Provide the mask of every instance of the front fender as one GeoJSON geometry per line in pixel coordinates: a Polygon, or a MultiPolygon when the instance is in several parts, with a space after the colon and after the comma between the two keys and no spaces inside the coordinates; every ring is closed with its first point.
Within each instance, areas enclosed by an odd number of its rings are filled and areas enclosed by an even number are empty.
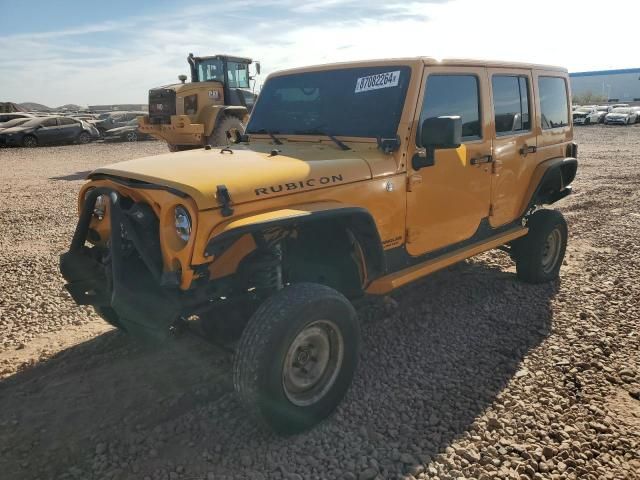
{"type": "Polygon", "coordinates": [[[351,232],[359,243],[365,258],[368,278],[372,279],[378,276],[384,271],[385,263],[381,239],[372,215],[364,208],[335,202],[319,202],[293,206],[288,208],[260,213],[231,220],[217,226],[210,235],[205,250],[205,257],[216,257],[221,255],[243,236],[247,234],[255,234],[277,228],[294,229],[299,226],[313,222],[336,222],[351,232]]]}

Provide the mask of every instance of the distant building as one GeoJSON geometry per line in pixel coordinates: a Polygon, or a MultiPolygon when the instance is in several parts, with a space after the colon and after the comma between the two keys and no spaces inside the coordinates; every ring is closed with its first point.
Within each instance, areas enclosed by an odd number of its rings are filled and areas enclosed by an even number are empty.
{"type": "Polygon", "coordinates": [[[600,95],[611,101],[621,102],[640,101],[640,68],[628,68],[630,69],[609,70],[582,72],[570,73],[570,77],[572,92],[573,96],[588,94],[600,95]]]}
{"type": "Polygon", "coordinates": [[[115,105],[90,105],[87,107],[89,111],[98,112],[124,111],[148,111],[148,104],[119,104],[115,105]]]}

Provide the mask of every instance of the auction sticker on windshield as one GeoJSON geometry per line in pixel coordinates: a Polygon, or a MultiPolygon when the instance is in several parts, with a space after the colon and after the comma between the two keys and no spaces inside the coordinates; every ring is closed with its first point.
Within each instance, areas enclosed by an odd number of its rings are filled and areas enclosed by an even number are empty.
{"type": "Polygon", "coordinates": [[[394,71],[357,78],[355,92],[358,93],[373,90],[398,86],[400,71],[394,71]]]}

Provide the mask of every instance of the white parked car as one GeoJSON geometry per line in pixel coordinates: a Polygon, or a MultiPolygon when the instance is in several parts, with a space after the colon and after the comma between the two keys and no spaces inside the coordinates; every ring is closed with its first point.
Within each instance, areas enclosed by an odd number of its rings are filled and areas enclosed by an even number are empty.
{"type": "Polygon", "coordinates": [[[636,123],[638,115],[637,111],[630,107],[618,107],[613,109],[611,113],[607,114],[604,121],[605,124],[612,124],[627,125],[636,123]]]}
{"type": "Polygon", "coordinates": [[[604,105],[600,106],[596,106],[596,109],[598,113],[598,123],[604,123],[604,118],[605,120],[606,115],[612,111],[613,107],[607,105],[604,105]]]}
{"type": "Polygon", "coordinates": [[[573,119],[574,125],[582,125],[597,124],[599,120],[599,114],[595,107],[580,107],[573,112],[573,119]]]}

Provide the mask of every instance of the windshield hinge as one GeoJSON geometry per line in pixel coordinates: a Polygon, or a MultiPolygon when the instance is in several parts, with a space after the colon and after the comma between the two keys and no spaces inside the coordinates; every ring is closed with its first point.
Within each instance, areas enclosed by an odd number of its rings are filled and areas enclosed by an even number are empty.
{"type": "Polygon", "coordinates": [[[218,185],[216,192],[216,198],[218,203],[221,207],[221,212],[224,217],[232,216],[234,211],[231,205],[231,198],[228,190],[225,185],[218,185]]]}
{"type": "Polygon", "coordinates": [[[401,144],[400,137],[396,136],[395,138],[384,138],[378,137],[377,142],[378,148],[387,154],[391,154],[399,149],[401,144]]]}

